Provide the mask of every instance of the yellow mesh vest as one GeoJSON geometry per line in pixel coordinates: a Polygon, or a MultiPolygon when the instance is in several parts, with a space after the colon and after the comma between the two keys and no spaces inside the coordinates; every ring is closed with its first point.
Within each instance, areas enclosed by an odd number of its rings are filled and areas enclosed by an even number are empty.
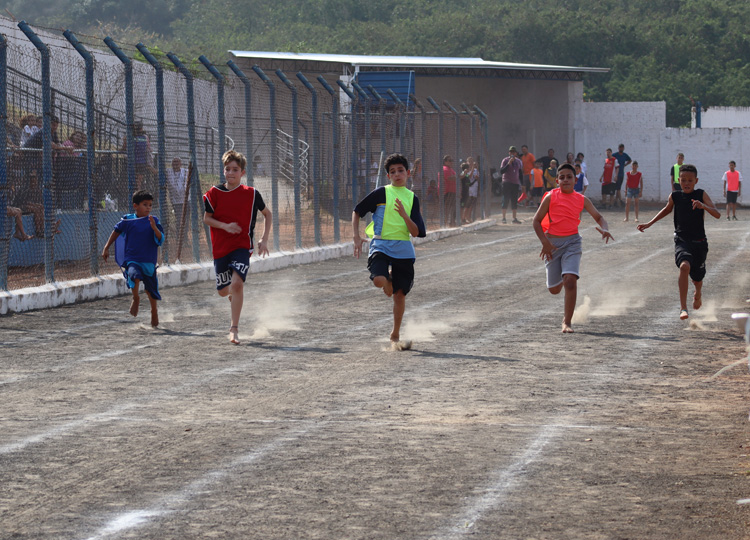
{"type": "Polygon", "coordinates": [[[398,198],[401,202],[405,210],[407,215],[410,215],[413,204],[414,193],[406,187],[397,187],[390,185],[385,185],[386,197],[386,202],[381,235],[374,235],[374,221],[369,224],[364,232],[371,238],[393,240],[410,240],[410,233],[403,219],[395,210],[395,200],[398,198]]]}
{"type": "Polygon", "coordinates": [[[678,164],[674,164],[673,167],[674,175],[673,180],[675,184],[679,184],[679,171],[680,165],[678,164]]]}

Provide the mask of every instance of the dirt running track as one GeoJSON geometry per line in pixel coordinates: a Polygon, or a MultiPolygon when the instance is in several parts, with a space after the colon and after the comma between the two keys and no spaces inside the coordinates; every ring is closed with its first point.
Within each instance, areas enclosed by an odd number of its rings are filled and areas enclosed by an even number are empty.
{"type": "Polygon", "coordinates": [[[670,222],[660,223],[643,235],[620,221],[622,214],[608,213],[616,243],[604,246],[588,220],[583,222],[584,252],[575,335],[559,334],[563,300],[546,292],[538,245],[526,213],[524,224],[497,226],[418,247],[417,285],[408,298],[403,336],[416,340],[410,352],[387,352],[391,303],[368,283],[364,260],[349,258],[250,276],[239,347],[227,343],[228,303],[215,295],[212,282],[163,291],[162,329],[151,331],[145,312],[136,320],[127,315],[127,297],[0,318],[0,539],[453,539],[750,539],[750,506],[736,503],[750,496],[750,442],[747,362],[744,343],[728,317],[748,308],[749,211],[737,222],[711,221],[708,226],[710,249],[703,310],[691,313],[691,325],[679,321],[670,222]]]}

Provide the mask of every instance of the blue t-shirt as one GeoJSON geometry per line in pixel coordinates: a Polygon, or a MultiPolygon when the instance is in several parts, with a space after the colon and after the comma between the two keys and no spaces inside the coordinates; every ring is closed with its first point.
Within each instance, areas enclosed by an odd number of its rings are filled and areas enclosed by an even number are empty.
{"type": "Polygon", "coordinates": [[[120,234],[124,241],[124,252],[122,261],[118,261],[122,266],[126,266],[130,262],[134,262],[155,265],[158,259],[158,247],[163,244],[164,236],[164,231],[158,220],[155,216],[154,218],[157,227],[162,234],[161,239],[157,239],[150,225],[148,217],[137,218],[135,214],[127,214],[115,225],[114,230],[120,234]]]}
{"type": "MultiPolygon", "coordinates": [[[[385,211],[386,195],[385,187],[379,187],[369,194],[353,209],[361,218],[369,212],[373,213],[374,231],[375,236],[381,234],[385,211]]],[[[370,243],[369,256],[378,251],[396,259],[414,259],[416,254],[411,240],[397,240],[377,239],[373,238],[370,243]]],[[[418,237],[426,237],[426,231],[420,210],[418,197],[414,195],[410,216],[411,220],[417,225],[419,232],[418,237]]]]}
{"type": "Polygon", "coordinates": [[[619,166],[617,174],[618,179],[624,178],[626,164],[631,160],[630,156],[626,153],[622,153],[618,152],[611,155],[617,160],[619,166]]]}

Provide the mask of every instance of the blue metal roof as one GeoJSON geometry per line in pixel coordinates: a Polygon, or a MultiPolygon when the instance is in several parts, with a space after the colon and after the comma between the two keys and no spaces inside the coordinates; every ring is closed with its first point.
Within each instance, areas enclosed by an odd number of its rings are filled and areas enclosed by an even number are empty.
{"type": "Polygon", "coordinates": [[[388,106],[397,104],[387,91],[391,89],[407,108],[410,104],[410,99],[409,94],[415,92],[414,82],[415,78],[414,71],[381,71],[365,72],[359,71],[356,76],[356,82],[366,91],[368,91],[368,86],[372,86],[379,95],[387,100],[388,106]]]}

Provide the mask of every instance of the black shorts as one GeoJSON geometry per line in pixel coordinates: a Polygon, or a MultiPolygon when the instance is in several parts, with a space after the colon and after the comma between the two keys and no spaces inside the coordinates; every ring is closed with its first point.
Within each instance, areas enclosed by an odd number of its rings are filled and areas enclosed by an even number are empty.
{"type": "Polygon", "coordinates": [[[510,182],[503,182],[502,187],[503,193],[503,197],[502,208],[507,209],[509,203],[512,209],[517,209],[518,204],[519,188],[520,188],[519,184],[515,184],[510,182]]]}
{"type": "Polygon", "coordinates": [[[239,274],[244,283],[249,269],[250,253],[248,249],[237,249],[218,259],[214,259],[214,263],[216,278],[216,287],[218,291],[230,285],[232,278],[232,272],[234,271],[239,274]]]}
{"type": "Polygon", "coordinates": [[[620,191],[624,180],[624,177],[618,177],[615,184],[615,191],[620,191]]]}
{"type": "Polygon", "coordinates": [[[367,267],[370,272],[370,279],[380,276],[384,276],[391,279],[394,292],[401,290],[404,295],[408,294],[413,286],[414,276],[414,265],[415,259],[399,259],[393,258],[381,252],[374,252],[368,259],[367,267]]]}
{"type": "Polygon", "coordinates": [[[684,239],[678,236],[674,236],[675,248],[675,262],[678,268],[684,260],[690,264],[690,278],[696,282],[700,282],[704,279],[706,272],[705,264],[708,251],[708,245],[706,239],[694,241],[684,239]]]}
{"type": "Polygon", "coordinates": [[[535,197],[540,197],[542,196],[544,192],[544,188],[542,187],[535,187],[533,188],[532,189],[532,196],[535,197]]]}
{"type": "Polygon", "coordinates": [[[615,193],[616,189],[616,184],[612,183],[608,183],[610,184],[602,184],[601,189],[602,196],[612,195],[615,193]]]}
{"type": "Polygon", "coordinates": [[[727,192],[726,199],[726,203],[729,204],[736,204],[738,195],[738,192],[728,191],[727,192]]]}

